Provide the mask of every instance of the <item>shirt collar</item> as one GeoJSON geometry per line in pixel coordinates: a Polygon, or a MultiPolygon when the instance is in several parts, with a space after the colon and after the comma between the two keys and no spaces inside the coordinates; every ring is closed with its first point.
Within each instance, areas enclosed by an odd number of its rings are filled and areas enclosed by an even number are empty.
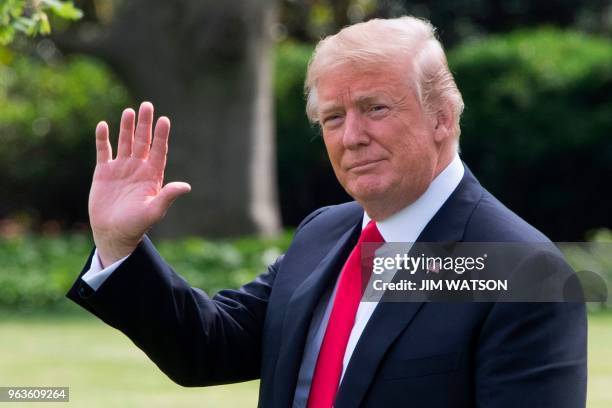
{"type": "MultiPolygon", "coordinates": [[[[460,183],[465,171],[464,167],[457,153],[449,164],[431,183],[425,192],[415,201],[398,212],[384,220],[377,223],[377,227],[386,242],[412,242],[416,241],[421,232],[460,183]]],[[[368,215],[364,210],[362,229],[371,220],[368,215]]]]}

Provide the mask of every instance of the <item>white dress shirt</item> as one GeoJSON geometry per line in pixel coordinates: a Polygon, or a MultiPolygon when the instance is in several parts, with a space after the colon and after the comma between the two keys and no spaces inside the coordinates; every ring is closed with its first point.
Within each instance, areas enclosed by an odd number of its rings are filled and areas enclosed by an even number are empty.
{"type": "MultiPolygon", "coordinates": [[[[460,183],[465,170],[457,153],[451,162],[432,182],[424,193],[414,202],[389,218],[377,223],[377,227],[386,242],[399,242],[408,243],[416,241],[421,232],[460,183]]],[[[314,312],[308,333],[304,352],[300,368],[293,404],[294,408],[305,407],[310,389],[310,385],[316,362],[331,310],[336,287],[328,290],[322,297],[314,312]]],[[[378,304],[377,302],[361,302],[356,313],[356,319],[349,338],[343,361],[343,376],[359,338],[378,304]]],[[[92,289],[97,290],[127,257],[122,259],[103,269],[96,250],[92,259],[90,269],[81,277],[92,289]]],[[[368,214],[364,213],[362,228],[371,220],[368,214]]]]}

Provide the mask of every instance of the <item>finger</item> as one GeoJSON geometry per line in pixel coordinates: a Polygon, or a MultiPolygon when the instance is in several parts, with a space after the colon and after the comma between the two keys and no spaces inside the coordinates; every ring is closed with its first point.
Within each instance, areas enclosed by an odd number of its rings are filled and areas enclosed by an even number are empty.
{"type": "Polygon", "coordinates": [[[128,108],[123,111],[121,120],[119,136],[118,142],[117,157],[129,157],[132,152],[133,137],[134,131],[135,114],[134,109],[128,108]]]}
{"type": "Polygon", "coordinates": [[[163,116],[157,120],[155,128],[153,140],[149,156],[149,161],[153,166],[161,171],[165,168],[168,149],[168,141],[170,129],[170,121],[167,117],[163,116]]]}
{"type": "Polygon", "coordinates": [[[164,216],[168,209],[176,199],[180,196],[190,192],[192,187],[187,183],[183,182],[173,182],[165,185],[158,194],[153,201],[152,204],[155,211],[160,217],[164,216]]]}
{"type": "Polygon", "coordinates": [[[96,127],[95,133],[96,137],[96,162],[100,164],[105,163],[112,160],[112,149],[111,145],[109,141],[109,131],[107,123],[101,120],[96,127]]]}
{"type": "Polygon", "coordinates": [[[134,145],[132,155],[135,157],[142,159],[147,159],[149,152],[151,141],[151,136],[154,111],[153,105],[149,102],[144,102],[140,105],[134,140],[134,145]]]}

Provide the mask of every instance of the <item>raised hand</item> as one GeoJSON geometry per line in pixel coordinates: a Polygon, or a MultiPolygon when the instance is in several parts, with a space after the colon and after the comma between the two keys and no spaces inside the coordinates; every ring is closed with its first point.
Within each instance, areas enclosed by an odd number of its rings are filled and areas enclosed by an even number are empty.
{"type": "Polygon", "coordinates": [[[112,148],[109,141],[109,130],[106,122],[100,122],[96,128],[96,139],[97,161],[89,197],[89,216],[94,239],[100,259],[104,267],[130,254],[142,239],[147,230],[160,220],[177,197],[190,191],[190,185],[183,182],[175,182],[163,185],[170,127],[169,118],[161,116],[157,121],[152,139],[152,127],[154,119],[153,104],[144,101],[139,108],[137,124],[134,109],[125,109],[122,114],[116,159],[112,159],[112,148]]]}

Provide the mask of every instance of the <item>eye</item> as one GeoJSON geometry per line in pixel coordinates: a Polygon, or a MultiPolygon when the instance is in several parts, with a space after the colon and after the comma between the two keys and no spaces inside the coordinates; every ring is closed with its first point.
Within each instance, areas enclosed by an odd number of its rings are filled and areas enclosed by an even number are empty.
{"type": "Polygon", "coordinates": [[[322,125],[326,127],[333,127],[338,125],[341,123],[342,117],[340,114],[331,114],[329,115],[324,117],[322,121],[322,125]]]}
{"type": "Polygon", "coordinates": [[[388,111],[388,107],[385,105],[379,104],[375,104],[377,105],[373,105],[369,108],[369,112],[373,113],[374,114],[379,114],[384,113],[388,111]]]}

